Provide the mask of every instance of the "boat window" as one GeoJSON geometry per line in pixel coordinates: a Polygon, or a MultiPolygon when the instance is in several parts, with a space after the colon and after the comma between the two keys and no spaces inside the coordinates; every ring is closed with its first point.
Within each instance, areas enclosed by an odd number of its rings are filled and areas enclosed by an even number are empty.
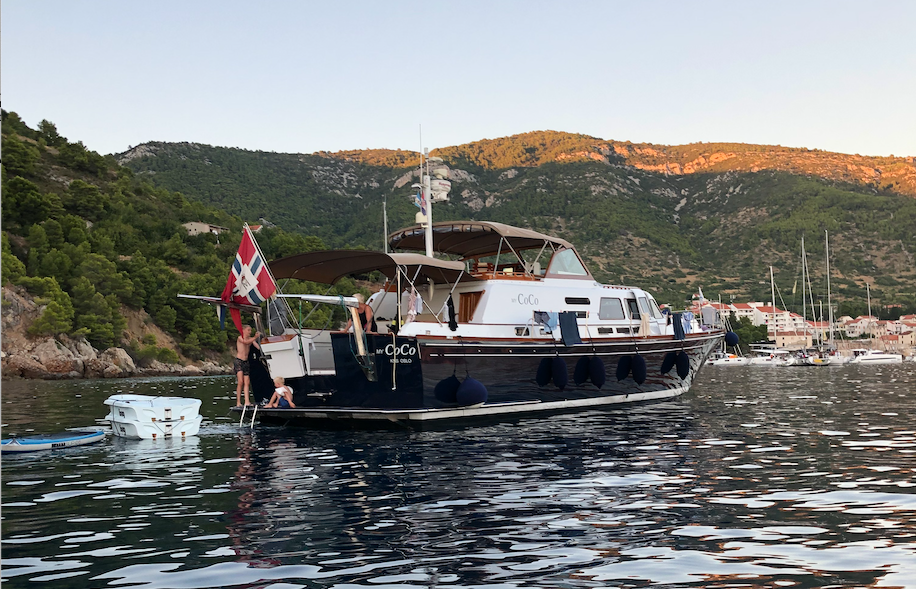
{"type": "Polygon", "coordinates": [[[550,262],[547,272],[549,274],[584,276],[589,275],[573,249],[565,249],[559,251],[554,254],[550,262]]]}
{"type": "Polygon", "coordinates": [[[650,308],[652,316],[656,319],[662,319],[663,315],[655,299],[649,296],[650,308]]]}
{"type": "Polygon", "coordinates": [[[600,298],[599,319],[604,320],[620,320],[625,319],[625,317],[621,300],[616,298],[600,298]]]}
{"type": "Polygon", "coordinates": [[[590,305],[590,300],[586,297],[566,297],[565,300],[566,304],[573,305],[590,305]]]}
{"type": "Polygon", "coordinates": [[[641,318],[641,317],[637,303],[636,299],[627,299],[627,305],[631,319],[637,320],[641,318]]]}
{"type": "Polygon", "coordinates": [[[647,317],[651,317],[652,315],[648,301],[646,297],[638,297],[638,305],[641,313],[646,313],[647,317]]]}

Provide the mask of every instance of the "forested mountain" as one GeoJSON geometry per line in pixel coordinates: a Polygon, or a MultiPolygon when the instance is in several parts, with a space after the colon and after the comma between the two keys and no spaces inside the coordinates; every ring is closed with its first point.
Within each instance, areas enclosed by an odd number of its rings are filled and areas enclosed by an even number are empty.
{"type": "MultiPolygon", "coordinates": [[[[24,124],[15,113],[2,112],[2,285],[22,285],[46,306],[31,327],[32,334],[85,336],[97,349],[123,345],[138,359],[154,357],[164,361],[179,361],[174,350],[157,346],[155,341],[130,341],[125,318],[130,312],[144,310],[149,319],[180,342],[180,351],[186,358],[198,358],[210,351],[221,354],[237,334],[231,325],[221,332],[213,307],[177,298],[178,293],[218,296],[222,292],[241,237],[242,217],[154,185],[147,179],[118,164],[113,156],[104,157],[60,136],[54,124],[43,120],[35,131],[24,124]],[[190,236],[181,223],[201,221],[229,228],[228,233],[190,236]]],[[[259,233],[259,243],[268,259],[325,247],[319,239],[273,227],[259,233]]],[[[345,294],[353,292],[353,282],[341,285],[345,294]]]]}
{"type": "MultiPolygon", "coordinates": [[[[736,144],[650,145],[606,140],[548,130],[434,150],[451,168],[451,202],[435,205],[435,219],[489,219],[552,233],[572,241],[586,254],[597,277],[608,282],[641,284],[656,291],[662,299],[679,305],[701,286],[706,297],[769,300],[768,266],[773,264],[779,286],[790,308],[799,306],[800,238],[805,235],[816,293],[824,293],[824,231],[830,231],[834,293],[848,312],[865,312],[865,282],[871,283],[875,302],[916,310],[916,167],[912,158],[878,158],[782,147],[736,144]]],[[[187,143],[147,143],[118,156],[120,162],[151,183],[248,219],[262,217],[290,231],[315,236],[332,246],[382,247],[382,203],[386,200],[391,230],[413,223],[412,194],[419,154],[405,151],[373,150],[307,154],[265,153],[187,143]]]]}

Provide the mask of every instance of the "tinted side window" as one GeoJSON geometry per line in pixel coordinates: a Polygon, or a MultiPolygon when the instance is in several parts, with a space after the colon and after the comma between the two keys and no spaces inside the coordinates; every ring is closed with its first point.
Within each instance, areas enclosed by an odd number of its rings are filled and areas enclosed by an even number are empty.
{"type": "Polygon", "coordinates": [[[599,319],[604,320],[616,320],[625,319],[625,317],[621,300],[616,298],[600,298],[599,319]]]}
{"type": "Polygon", "coordinates": [[[641,313],[645,313],[647,316],[651,316],[651,312],[649,304],[647,298],[643,297],[639,297],[638,300],[639,308],[641,313]]]}
{"type": "Polygon", "coordinates": [[[630,316],[633,320],[640,319],[640,314],[639,309],[637,305],[637,301],[634,299],[627,299],[627,304],[630,316]]]}

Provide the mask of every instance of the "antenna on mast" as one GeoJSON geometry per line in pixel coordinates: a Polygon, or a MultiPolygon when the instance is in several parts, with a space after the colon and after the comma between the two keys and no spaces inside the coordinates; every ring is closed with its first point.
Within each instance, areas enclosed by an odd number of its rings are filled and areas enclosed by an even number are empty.
{"type": "Polygon", "coordinates": [[[416,222],[424,227],[425,254],[433,258],[432,207],[432,202],[447,201],[451,183],[447,180],[449,173],[448,167],[442,162],[441,158],[429,158],[429,148],[422,147],[422,125],[420,131],[421,148],[420,153],[419,182],[411,186],[417,188],[419,193],[416,203],[421,210],[416,216],[416,222]],[[434,166],[430,166],[432,159],[436,160],[434,166]],[[433,174],[436,178],[432,179],[433,174]]]}

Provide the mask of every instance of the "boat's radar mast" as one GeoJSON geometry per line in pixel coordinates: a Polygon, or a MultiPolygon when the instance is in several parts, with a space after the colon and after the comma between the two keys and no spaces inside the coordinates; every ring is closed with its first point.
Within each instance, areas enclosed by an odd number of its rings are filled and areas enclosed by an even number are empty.
{"type": "Polygon", "coordinates": [[[429,149],[424,149],[420,169],[420,182],[411,186],[417,188],[419,192],[415,199],[415,204],[421,209],[416,215],[416,222],[425,226],[425,235],[426,255],[432,258],[433,254],[432,222],[433,224],[432,203],[437,202],[445,202],[449,200],[448,194],[451,188],[451,182],[447,179],[449,175],[449,169],[442,159],[437,157],[429,157],[429,149]]]}

